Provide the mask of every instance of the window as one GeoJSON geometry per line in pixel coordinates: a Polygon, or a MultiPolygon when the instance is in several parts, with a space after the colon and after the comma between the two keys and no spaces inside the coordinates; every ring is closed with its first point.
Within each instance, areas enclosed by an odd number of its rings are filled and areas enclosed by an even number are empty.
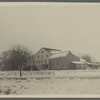
{"type": "Polygon", "coordinates": [[[42,52],[43,54],[43,51],[42,52]]]}
{"type": "Polygon", "coordinates": [[[40,64],[40,59],[39,62],[40,64]]]}
{"type": "Polygon", "coordinates": [[[42,57],[43,59],[43,54],[42,57]]]}
{"type": "Polygon", "coordinates": [[[45,62],[46,64],[46,59],[45,62]]]}
{"type": "Polygon", "coordinates": [[[47,57],[49,56],[47,55],[46,55],[47,57]]]}
{"type": "Polygon", "coordinates": [[[42,64],[41,67],[42,69],[42,64]]]}
{"type": "Polygon", "coordinates": [[[43,60],[41,60],[41,63],[43,63],[43,60]]]}
{"type": "Polygon", "coordinates": [[[35,62],[38,63],[38,61],[35,62]]]}

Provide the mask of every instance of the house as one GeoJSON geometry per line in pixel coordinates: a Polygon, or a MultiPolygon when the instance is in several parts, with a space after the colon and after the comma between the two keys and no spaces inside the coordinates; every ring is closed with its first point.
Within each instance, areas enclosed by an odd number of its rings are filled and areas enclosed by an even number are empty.
{"type": "Polygon", "coordinates": [[[72,54],[72,52],[70,51],[66,51],[68,52],[62,52],[54,54],[49,58],[49,69],[54,70],[64,70],[71,69],[75,69],[75,67],[72,63],[72,61],[80,61],[79,57],[75,56],[77,55],[72,54]]]}
{"type": "Polygon", "coordinates": [[[87,67],[87,61],[83,59],[80,59],[80,61],[72,61],[72,63],[76,70],[77,69],[86,69],[87,67]]]}
{"type": "Polygon", "coordinates": [[[49,59],[53,54],[61,52],[62,51],[58,49],[46,48],[41,48],[34,56],[34,67],[38,67],[37,68],[42,70],[43,69],[49,69],[49,59]]]}

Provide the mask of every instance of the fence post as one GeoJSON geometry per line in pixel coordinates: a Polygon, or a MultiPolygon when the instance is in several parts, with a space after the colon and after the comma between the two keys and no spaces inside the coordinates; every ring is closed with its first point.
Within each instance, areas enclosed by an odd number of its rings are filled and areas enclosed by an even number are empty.
{"type": "Polygon", "coordinates": [[[21,66],[19,66],[20,72],[20,77],[22,77],[21,66]]]}

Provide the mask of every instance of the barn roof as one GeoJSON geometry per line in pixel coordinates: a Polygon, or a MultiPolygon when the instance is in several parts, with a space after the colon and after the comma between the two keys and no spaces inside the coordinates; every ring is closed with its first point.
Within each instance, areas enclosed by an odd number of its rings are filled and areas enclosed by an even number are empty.
{"type": "Polygon", "coordinates": [[[87,64],[87,61],[83,59],[80,59],[80,61],[72,61],[72,63],[77,64],[87,64]]]}
{"type": "Polygon", "coordinates": [[[70,52],[68,51],[66,52],[62,52],[54,54],[48,59],[50,59],[62,57],[68,56],[66,55],[70,52]]]}
{"type": "Polygon", "coordinates": [[[100,65],[100,64],[96,63],[89,63],[88,61],[88,65],[100,65]]]}
{"type": "Polygon", "coordinates": [[[84,64],[84,62],[78,61],[72,61],[72,63],[77,64],[84,64]]]}
{"type": "Polygon", "coordinates": [[[86,60],[82,59],[79,60],[82,62],[88,62],[86,60]]]}

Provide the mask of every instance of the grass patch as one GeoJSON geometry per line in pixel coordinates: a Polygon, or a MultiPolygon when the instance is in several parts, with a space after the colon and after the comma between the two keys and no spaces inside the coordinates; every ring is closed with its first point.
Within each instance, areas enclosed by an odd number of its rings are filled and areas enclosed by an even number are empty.
{"type": "Polygon", "coordinates": [[[11,89],[9,88],[6,90],[4,90],[4,94],[6,95],[10,95],[11,93],[11,89]]]}

